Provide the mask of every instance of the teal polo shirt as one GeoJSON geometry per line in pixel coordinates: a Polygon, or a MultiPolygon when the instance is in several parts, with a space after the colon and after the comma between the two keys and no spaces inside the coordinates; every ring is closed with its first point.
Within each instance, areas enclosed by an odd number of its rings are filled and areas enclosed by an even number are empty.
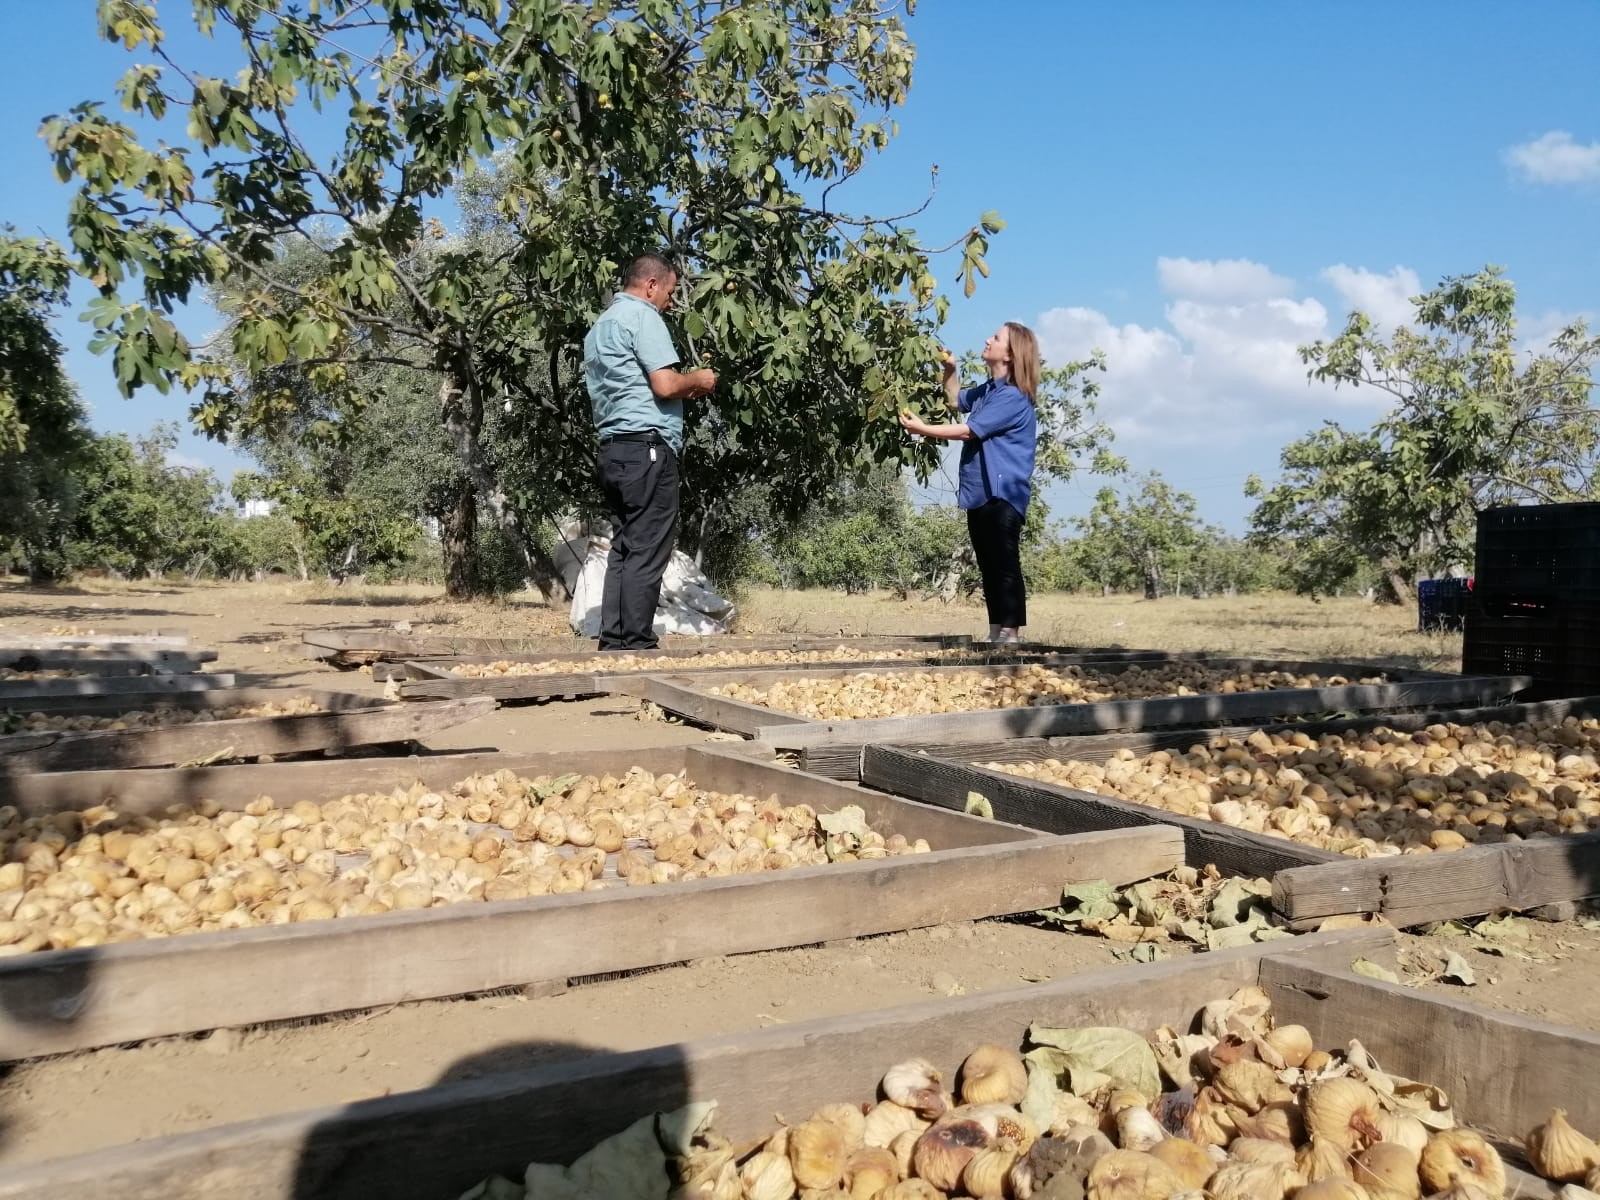
{"type": "Polygon", "coordinates": [[[621,291],[592,327],[584,340],[584,369],[595,429],[600,438],[621,433],[655,430],[679,454],[683,444],[683,402],[658,398],[649,386],[648,372],[673,366],[680,360],[660,313],[647,300],[621,291]]]}

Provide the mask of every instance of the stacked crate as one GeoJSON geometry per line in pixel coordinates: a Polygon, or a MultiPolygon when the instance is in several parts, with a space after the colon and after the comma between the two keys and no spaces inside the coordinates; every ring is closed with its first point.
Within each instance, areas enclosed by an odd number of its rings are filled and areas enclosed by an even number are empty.
{"type": "Polygon", "coordinates": [[[1473,581],[1465,578],[1423,579],[1417,588],[1419,617],[1419,632],[1461,632],[1464,627],[1466,612],[1473,581]]]}
{"type": "Polygon", "coordinates": [[[1476,573],[1466,625],[1462,667],[1465,673],[1512,673],[1534,676],[1538,697],[1570,696],[1600,693],[1600,502],[1487,509],[1478,515],[1476,573]]]}

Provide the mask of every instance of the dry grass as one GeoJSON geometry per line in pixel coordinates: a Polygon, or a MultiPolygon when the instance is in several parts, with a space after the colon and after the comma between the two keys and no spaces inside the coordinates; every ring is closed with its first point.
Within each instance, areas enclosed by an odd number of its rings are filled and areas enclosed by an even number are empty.
{"type": "MultiPolygon", "coordinates": [[[[1024,633],[1028,640],[1071,645],[1188,650],[1269,657],[1384,663],[1433,669],[1458,670],[1461,647],[1459,635],[1418,634],[1413,610],[1373,605],[1357,598],[1314,601],[1289,595],[1269,594],[1196,600],[1184,598],[1150,602],[1127,596],[1042,595],[1029,598],[1030,622],[1024,633]]],[[[898,600],[888,594],[848,597],[838,593],[760,590],[747,595],[740,626],[749,632],[796,631],[860,634],[935,633],[981,633],[988,627],[981,605],[898,600]]]]}
{"type": "MultiPolygon", "coordinates": [[[[1418,634],[1412,610],[1374,606],[1358,599],[1312,600],[1272,594],[1201,600],[1049,595],[1030,597],[1029,640],[1058,644],[1201,651],[1270,657],[1382,663],[1451,670],[1459,668],[1460,636],[1418,634]]],[[[189,615],[226,625],[272,624],[278,627],[369,626],[409,619],[416,631],[515,636],[569,633],[565,605],[548,608],[531,592],[492,602],[458,603],[445,600],[439,589],[427,586],[269,582],[245,584],[85,580],[63,588],[35,589],[15,580],[0,584],[0,622],[20,619],[36,630],[44,620],[77,627],[179,624],[189,615]]],[[[838,634],[983,633],[987,622],[981,604],[899,600],[886,593],[852,597],[836,592],[754,589],[743,597],[737,632],[838,634]]]]}

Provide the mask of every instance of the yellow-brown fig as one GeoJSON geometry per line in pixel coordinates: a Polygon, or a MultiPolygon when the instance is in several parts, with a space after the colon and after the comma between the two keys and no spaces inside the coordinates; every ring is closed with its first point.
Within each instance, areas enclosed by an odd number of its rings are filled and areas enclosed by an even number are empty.
{"type": "Polygon", "coordinates": [[[1394,1143],[1378,1142],[1364,1150],[1357,1158],[1351,1169],[1353,1179],[1365,1188],[1372,1200],[1418,1200],[1421,1194],[1421,1184],[1419,1174],[1419,1156],[1407,1147],[1394,1143]]]}
{"type": "Polygon", "coordinates": [[[900,1179],[901,1173],[893,1154],[885,1148],[865,1147],[856,1151],[846,1163],[842,1178],[843,1186],[854,1200],[871,1200],[900,1179]]]}
{"type": "Polygon", "coordinates": [[[1170,1137],[1158,1142],[1148,1152],[1172,1169],[1182,1182],[1184,1188],[1194,1190],[1202,1188],[1218,1166],[1204,1147],[1183,1138],[1170,1137]]]}
{"type": "Polygon", "coordinates": [[[831,1121],[813,1119],[796,1126],[789,1131],[787,1151],[796,1184],[802,1188],[824,1189],[833,1187],[839,1182],[850,1154],[844,1131],[831,1121]]]}
{"type": "Polygon", "coordinates": [[[928,1128],[930,1123],[912,1110],[894,1102],[886,1100],[872,1107],[865,1115],[863,1122],[863,1144],[869,1147],[889,1147],[899,1135],[909,1131],[919,1134],[928,1128]]]}
{"type": "Polygon", "coordinates": [[[1021,1101],[1027,1090],[1027,1076],[1025,1062],[1016,1051],[996,1044],[984,1044],[974,1050],[963,1063],[960,1070],[960,1095],[963,1102],[969,1104],[995,1103],[1013,1105],[1021,1101]]]}
{"type": "Polygon", "coordinates": [[[1338,1077],[1320,1081],[1310,1086],[1302,1096],[1302,1108],[1307,1132],[1311,1137],[1324,1139],[1346,1152],[1358,1150],[1382,1137],[1375,1125],[1381,1109],[1376,1094],[1365,1083],[1346,1077],[1338,1077]]]}
{"type": "Polygon", "coordinates": [[[1115,1150],[1100,1157],[1091,1168],[1087,1177],[1086,1200],[1162,1200],[1184,1190],[1182,1181],[1173,1169],[1164,1162],[1146,1153],[1126,1150],[1115,1150]]]}
{"type": "Polygon", "coordinates": [[[1600,1146],[1567,1123],[1565,1110],[1556,1107],[1545,1122],[1529,1132],[1525,1140],[1528,1160],[1538,1173],[1548,1179],[1563,1182],[1582,1182],[1590,1169],[1600,1164],[1600,1146]]]}
{"type": "Polygon", "coordinates": [[[1426,1191],[1442,1191],[1459,1182],[1486,1192],[1494,1200],[1504,1195],[1506,1179],[1503,1163],[1497,1151],[1480,1136],[1469,1131],[1456,1129],[1436,1133],[1431,1137],[1420,1158],[1420,1179],[1426,1191]]]}
{"type": "Polygon", "coordinates": [[[747,1200],[792,1200],[796,1190],[794,1176],[788,1159],[783,1155],[763,1150],[746,1161],[740,1171],[740,1178],[747,1200]]]}
{"type": "Polygon", "coordinates": [[[1281,1140],[1240,1137],[1234,1140],[1227,1146],[1227,1155],[1230,1160],[1247,1163],[1281,1163],[1289,1165],[1297,1165],[1297,1155],[1294,1146],[1281,1140]]]}
{"type": "Polygon", "coordinates": [[[962,1186],[970,1195],[978,1200],[1004,1200],[1009,1173],[1017,1158],[1017,1152],[1007,1144],[1002,1142],[980,1151],[971,1158],[962,1172],[962,1186]]]}
{"type": "Polygon", "coordinates": [[[1291,1098],[1293,1093],[1278,1080],[1273,1069],[1265,1063],[1255,1060],[1239,1060],[1220,1066],[1210,1084],[1224,1100],[1250,1114],[1256,1113],[1269,1104],[1291,1098]]]}
{"type": "Polygon", "coordinates": [[[852,1153],[865,1145],[865,1117],[861,1108],[857,1105],[845,1103],[836,1103],[823,1106],[812,1114],[811,1120],[828,1122],[838,1127],[844,1138],[847,1151],[852,1153]]]}
{"type": "Polygon", "coordinates": [[[1359,1184],[1347,1178],[1331,1178],[1309,1184],[1294,1193],[1294,1200],[1374,1200],[1374,1196],[1359,1184]]]}
{"type": "Polygon", "coordinates": [[[1238,1163],[1231,1162],[1220,1165],[1207,1184],[1207,1194],[1214,1200],[1283,1200],[1297,1189],[1306,1186],[1307,1180],[1292,1165],[1281,1163],[1238,1163]]]}
{"type": "Polygon", "coordinates": [[[932,1064],[923,1059],[910,1059],[890,1067],[883,1078],[881,1086],[887,1098],[926,1117],[935,1118],[943,1114],[947,1105],[940,1087],[942,1075],[932,1064]]]}
{"type": "Polygon", "coordinates": [[[976,1120],[956,1118],[944,1120],[936,1124],[917,1139],[912,1152],[912,1170],[915,1175],[943,1191],[952,1191],[960,1185],[962,1174],[967,1164],[979,1151],[987,1148],[994,1140],[988,1130],[976,1120]]]}
{"type": "Polygon", "coordinates": [[[1278,1054],[1283,1060],[1286,1067],[1297,1068],[1302,1066],[1315,1047],[1310,1032],[1303,1026],[1296,1023],[1277,1027],[1265,1036],[1265,1040],[1278,1054]]]}
{"type": "Polygon", "coordinates": [[[1430,1136],[1428,1129],[1418,1118],[1401,1113],[1385,1111],[1381,1113],[1376,1123],[1383,1143],[1402,1145],[1419,1157],[1430,1136]]]}
{"type": "Polygon", "coordinates": [[[877,1200],[944,1200],[944,1193],[922,1179],[913,1178],[900,1181],[878,1195],[877,1200]]]}

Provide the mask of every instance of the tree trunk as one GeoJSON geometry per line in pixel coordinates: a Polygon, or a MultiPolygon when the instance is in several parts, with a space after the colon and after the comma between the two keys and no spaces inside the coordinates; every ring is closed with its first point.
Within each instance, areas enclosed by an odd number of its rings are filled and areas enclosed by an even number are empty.
{"type": "Polygon", "coordinates": [[[1144,598],[1148,600],[1160,599],[1162,582],[1159,562],[1147,554],[1143,566],[1144,598]]]}
{"type": "Polygon", "coordinates": [[[481,405],[469,397],[466,383],[457,373],[446,371],[439,392],[442,424],[456,450],[477,494],[488,507],[494,518],[523,556],[530,580],[549,604],[559,595],[569,600],[571,596],[553,560],[538,547],[515,504],[506,494],[484,453],[480,439],[482,422],[481,405]]]}
{"type": "Polygon", "coordinates": [[[447,598],[457,600],[469,599],[477,593],[478,575],[475,537],[477,521],[477,507],[476,492],[470,481],[463,479],[457,489],[451,505],[441,520],[441,542],[447,598]]]}

